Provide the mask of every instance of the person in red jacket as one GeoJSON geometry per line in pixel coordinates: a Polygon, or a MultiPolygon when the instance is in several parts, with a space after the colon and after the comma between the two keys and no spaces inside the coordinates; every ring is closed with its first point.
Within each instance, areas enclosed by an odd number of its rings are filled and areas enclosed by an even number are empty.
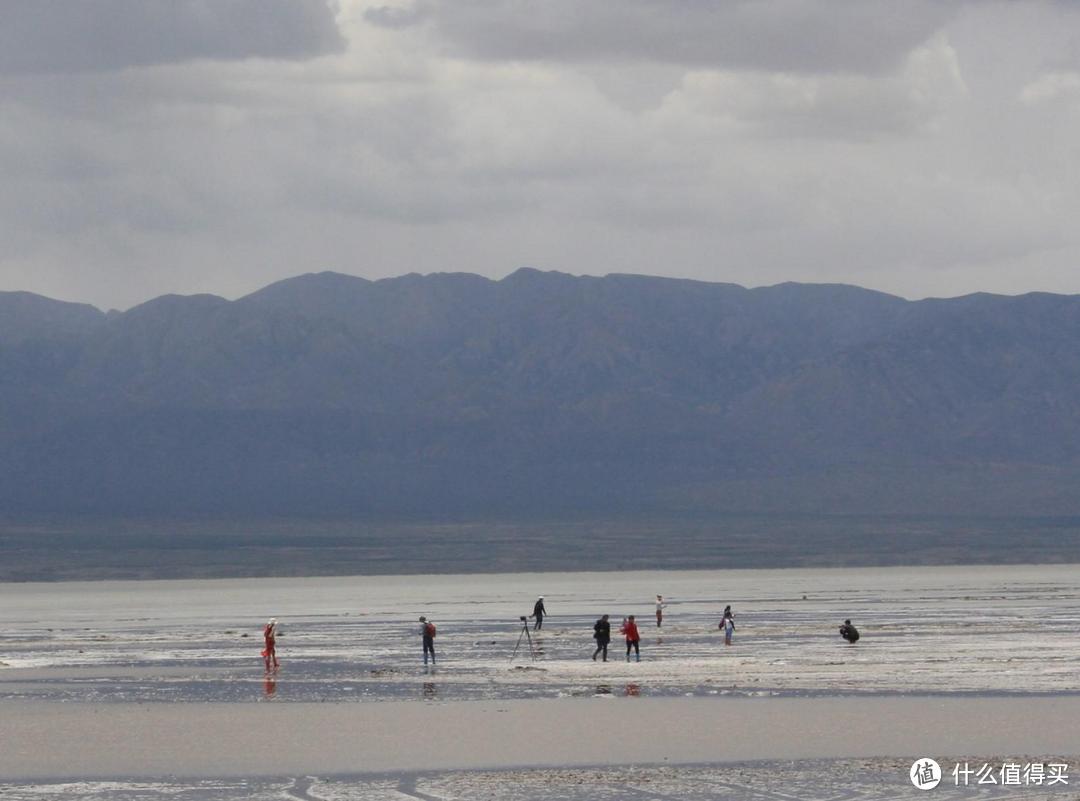
{"type": "Polygon", "coordinates": [[[265,646],[262,655],[264,659],[266,670],[269,671],[272,667],[276,669],[279,665],[276,655],[276,643],[277,623],[276,618],[271,618],[264,628],[264,642],[265,646]]]}
{"type": "Polygon", "coordinates": [[[623,624],[621,630],[625,637],[627,646],[626,659],[629,663],[631,648],[635,651],[636,657],[636,661],[640,662],[640,652],[639,648],[640,636],[635,620],[635,618],[632,614],[623,624]]]}

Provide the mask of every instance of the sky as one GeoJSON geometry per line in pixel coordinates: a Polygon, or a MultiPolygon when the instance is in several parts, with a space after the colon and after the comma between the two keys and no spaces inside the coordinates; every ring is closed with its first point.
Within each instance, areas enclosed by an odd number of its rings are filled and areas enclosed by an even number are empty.
{"type": "Polygon", "coordinates": [[[208,292],[233,298],[285,277],[326,269],[376,279],[413,272],[474,272],[497,279],[523,266],[579,274],[638,273],[760,286],[786,281],[850,283],[913,298],[975,292],[1080,291],[1080,3],[1055,0],[494,0],[0,0],[0,290],[22,290],[121,310],[162,294],[208,292]]]}

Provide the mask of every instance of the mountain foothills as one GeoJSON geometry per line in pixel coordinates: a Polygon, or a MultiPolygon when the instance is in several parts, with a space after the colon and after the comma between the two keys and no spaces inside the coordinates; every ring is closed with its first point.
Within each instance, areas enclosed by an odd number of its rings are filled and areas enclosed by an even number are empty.
{"type": "Polygon", "coordinates": [[[498,282],[467,274],[412,275],[373,282],[328,272],[282,281],[233,302],[211,296],[164,296],[119,314],[24,293],[0,293],[0,507],[12,514],[335,516],[384,518],[486,515],[525,518],[620,514],[725,513],[1069,515],[1080,509],[1080,297],[1037,294],[1014,297],[982,295],[914,302],[849,286],[788,284],[762,288],[622,275],[593,278],[523,269],[498,282]]]}

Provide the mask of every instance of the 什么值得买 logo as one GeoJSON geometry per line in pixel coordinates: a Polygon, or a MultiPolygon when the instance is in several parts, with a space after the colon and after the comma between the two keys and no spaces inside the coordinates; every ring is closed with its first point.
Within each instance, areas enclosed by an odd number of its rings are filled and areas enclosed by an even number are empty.
{"type": "Polygon", "coordinates": [[[912,765],[909,774],[912,784],[919,789],[926,790],[932,789],[940,783],[942,775],[939,763],[932,758],[924,757],[916,760],[912,765]]]}

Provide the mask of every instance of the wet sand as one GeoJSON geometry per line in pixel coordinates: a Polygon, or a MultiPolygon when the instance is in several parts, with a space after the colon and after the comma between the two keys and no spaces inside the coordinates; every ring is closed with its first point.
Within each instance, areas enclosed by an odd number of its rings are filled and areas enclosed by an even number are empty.
{"type": "Polygon", "coordinates": [[[652,698],[556,699],[523,701],[243,704],[196,703],[108,704],[5,701],[0,706],[0,777],[9,781],[171,776],[190,777],[389,773],[401,771],[641,764],[701,764],[750,761],[973,754],[1036,755],[1080,754],[1080,697],[904,697],[756,698],[652,698]]]}

